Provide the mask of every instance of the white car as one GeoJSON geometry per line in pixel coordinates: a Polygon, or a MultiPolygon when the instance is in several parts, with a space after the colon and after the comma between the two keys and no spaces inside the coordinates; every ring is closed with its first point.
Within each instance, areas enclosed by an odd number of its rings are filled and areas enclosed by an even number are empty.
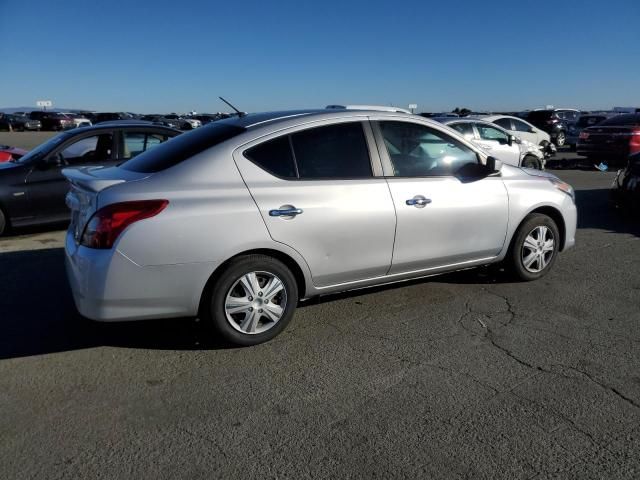
{"type": "Polygon", "coordinates": [[[63,116],[64,115],[70,119],[74,124],[75,128],[92,126],[92,122],[88,119],[78,114],[72,113],[63,113],[63,116]]]}
{"type": "Polygon", "coordinates": [[[551,138],[549,134],[526,121],[518,117],[503,115],[489,115],[485,116],[480,116],[476,117],[488,122],[494,123],[521,139],[542,147],[544,153],[547,158],[553,155],[556,151],[555,145],[551,142],[551,138]]]}
{"type": "Polygon", "coordinates": [[[540,170],[544,169],[546,161],[541,147],[519,137],[492,123],[474,118],[454,118],[444,117],[435,119],[457,131],[469,141],[480,148],[488,154],[497,158],[504,163],[520,167],[531,168],[540,170]]]}
{"type": "Polygon", "coordinates": [[[190,126],[185,128],[190,129],[194,129],[198,128],[202,126],[202,122],[200,120],[192,118],[186,117],[184,117],[180,119],[181,125],[184,129],[184,124],[188,124],[190,126]]]}

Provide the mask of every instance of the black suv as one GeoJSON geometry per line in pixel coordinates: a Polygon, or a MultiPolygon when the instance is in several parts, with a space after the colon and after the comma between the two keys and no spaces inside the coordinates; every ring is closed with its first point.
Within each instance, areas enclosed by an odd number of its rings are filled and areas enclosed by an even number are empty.
{"type": "Polygon", "coordinates": [[[567,137],[569,126],[575,123],[578,119],[581,111],[573,109],[545,109],[543,110],[536,110],[528,112],[524,118],[530,123],[550,134],[551,140],[557,147],[561,147],[565,145],[567,137]]]}
{"type": "Polygon", "coordinates": [[[55,223],[69,220],[69,210],[65,204],[65,196],[69,189],[67,180],[60,171],[66,167],[99,165],[112,166],[132,158],[180,134],[180,131],[158,125],[133,124],[101,125],[78,128],[58,134],[17,160],[0,164],[0,235],[4,232],[9,225],[16,227],[39,224],[55,223]]]}

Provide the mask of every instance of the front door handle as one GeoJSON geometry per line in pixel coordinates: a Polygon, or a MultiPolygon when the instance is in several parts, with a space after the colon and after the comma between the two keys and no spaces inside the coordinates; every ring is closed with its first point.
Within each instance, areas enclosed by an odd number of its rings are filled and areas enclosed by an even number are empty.
{"type": "Polygon", "coordinates": [[[295,216],[303,213],[303,210],[298,208],[286,206],[279,209],[270,210],[268,214],[272,217],[295,217],[295,216]]]}
{"type": "Polygon", "coordinates": [[[432,202],[432,200],[425,197],[421,195],[417,195],[412,198],[413,199],[406,200],[406,205],[410,206],[414,206],[418,208],[424,208],[424,207],[432,202]]]}

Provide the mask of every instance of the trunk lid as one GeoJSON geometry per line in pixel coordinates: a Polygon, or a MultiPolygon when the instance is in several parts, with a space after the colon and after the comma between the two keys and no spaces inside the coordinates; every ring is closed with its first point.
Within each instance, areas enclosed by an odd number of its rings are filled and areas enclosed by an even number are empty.
{"type": "Polygon", "coordinates": [[[595,126],[593,127],[589,127],[583,130],[580,139],[582,143],[592,144],[628,145],[631,136],[637,127],[627,126],[595,126]]]}
{"type": "Polygon", "coordinates": [[[98,208],[99,193],[108,188],[121,183],[142,179],[150,175],[125,170],[115,167],[84,167],[80,168],[64,168],[61,173],[70,181],[70,190],[67,194],[65,201],[71,212],[71,222],[69,228],[73,235],[77,244],[83,232],[86,224],[98,208]]]}

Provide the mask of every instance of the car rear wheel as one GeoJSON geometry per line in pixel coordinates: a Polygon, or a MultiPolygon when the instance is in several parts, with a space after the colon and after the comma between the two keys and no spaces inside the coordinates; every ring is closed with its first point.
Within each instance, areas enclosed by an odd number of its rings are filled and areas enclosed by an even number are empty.
{"type": "Polygon", "coordinates": [[[216,332],[226,340],[236,345],[245,346],[255,345],[270,340],[282,332],[292,318],[298,302],[298,290],[296,281],[289,268],[277,259],[264,255],[247,255],[236,258],[215,278],[208,303],[207,316],[216,332]]]}
{"type": "Polygon", "coordinates": [[[527,216],[518,229],[511,244],[508,261],[515,276],[519,279],[525,281],[537,280],[547,274],[555,262],[560,246],[560,237],[558,228],[553,219],[543,214],[534,213],[527,216]]]}
{"type": "Polygon", "coordinates": [[[527,168],[541,170],[542,168],[540,161],[535,157],[530,155],[528,155],[523,159],[522,163],[522,167],[527,168]]]}
{"type": "Polygon", "coordinates": [[[556,142],[555,140],[556,146],[561,147],[565,145],[566,141],[566,134],[562,131],[561,131],[557,133],[556,138],[556,142]]]}

